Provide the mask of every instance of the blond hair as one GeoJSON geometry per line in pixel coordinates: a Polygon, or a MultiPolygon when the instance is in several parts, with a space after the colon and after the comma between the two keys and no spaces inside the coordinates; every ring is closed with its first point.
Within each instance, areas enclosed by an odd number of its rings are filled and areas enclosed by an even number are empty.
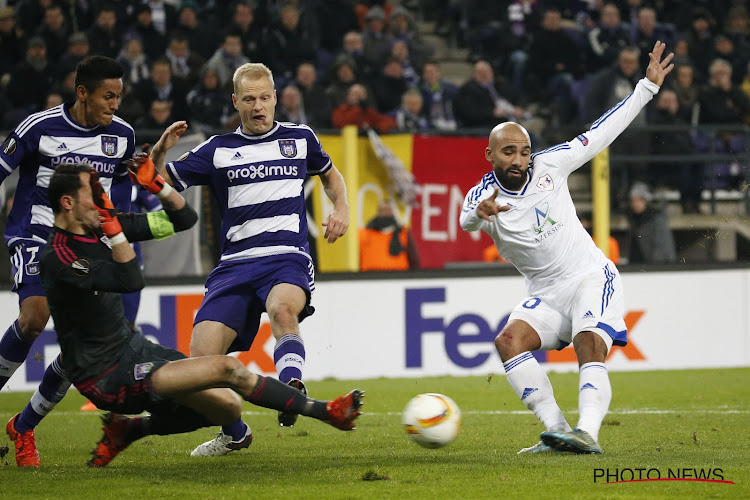
{"type": "Polygon", "coordinates": [[[233,75],[233,86],[235,94],[237,94],[241,81],[245,78],[253,80],[267,77],[270,82],[273,89],[275,85],[272,72],[264,63],[245,63],[236,69],[233,75]]]}

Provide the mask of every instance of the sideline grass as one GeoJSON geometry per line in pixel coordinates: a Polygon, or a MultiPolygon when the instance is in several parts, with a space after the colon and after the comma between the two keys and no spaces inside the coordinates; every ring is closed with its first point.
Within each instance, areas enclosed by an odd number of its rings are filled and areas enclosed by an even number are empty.
{"type": "MultiPolygon", "coordinates": [[[[104,469],[92,470],[84,465],[100,433],[97,412],[79,413],[83,398],[73,390],[37,430],[37,441],[42,457],[41,470],[20,470],[15,467],[12,448],[0,461],[0,491],[3,499],[30,498],[210,498],[214,499],[315,498],[496,498],[507,495],[522,498],[750,498],[750,452],[746,443],[750,412],[750,369],[738,369],[611,373],[614,398],[600,435],[604,456],[544,455],[516,455],[517,450],[537,442],[542,425],[523,407],[502,376],[309,382],[308,387],[315,397],[331,398],[356,386],[367,391],[366,403],[356,431],[345,434],[315,420],[301,418],[293,429],[278,429],[275,413],[245,403],[246,419],[253,428],[255,440],[249,449],[221,457],[193,458],[188,455],[195,446],[212,437],[213,428],[177,436],[154,436],[135,443],[104,469]],[[410,397],[423,392],[442,392],[453,398],[464,412],[461,436],[446,449],[425,450],[409,442],[400,425],[400,412],[410,397]],[[603,484],[594,482],[594,469],[658,469],[664,478],[670,469],[720,469],[724,479],[737,484],[674,481],[603,484]]],[[[577,374],[549,374],[559,403],[574,426],[577,418],[577,374]]],[[[30,393],[0,393],[0,421],[2,425],[27,402],[30,393]]],[[[0,446],[12,445],[3,432],[0,446]]]]}

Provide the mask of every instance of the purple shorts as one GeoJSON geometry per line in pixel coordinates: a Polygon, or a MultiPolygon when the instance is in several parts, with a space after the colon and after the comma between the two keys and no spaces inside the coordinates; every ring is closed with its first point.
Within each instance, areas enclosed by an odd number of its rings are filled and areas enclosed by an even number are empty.
{"type": "Polygon", "coordinates": [[[14,282],[12,290],[18,294],[19,298],[19,304],[28,297],[33,296],[46,296],[43,288],[41,284],[41,280],[39,258],[43,249],[45,244],[32,240],[23,240],[23,242],[17,244],[10,248],[12,271],[14,282]]]}
{"type": "Polygon", "coordinates": [[[237,332],[237,337],[226,352],[248,351],[259,329],[261,316],[265,309],[265,303],[272,287],[281,283],[288,283],[302,288],[306,293],[307,303],[299,315],[300,321],[314,313],[314,309],[310,304],[311,292],[314,288],[314,269],[310,259],[300,254],[285,254],[258,258],[248,261],[222,263],[210,273],[207,279],[205,296],[194,320],[194,325],[206,320],[220,322],[237,332]]]}

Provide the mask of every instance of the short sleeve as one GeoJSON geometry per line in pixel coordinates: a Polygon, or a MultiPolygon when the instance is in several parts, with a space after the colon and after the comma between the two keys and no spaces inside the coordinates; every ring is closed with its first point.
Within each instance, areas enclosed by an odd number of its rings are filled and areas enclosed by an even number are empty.
{"type": "Polygon", "coordinates": [[[329,170],[332,166],[332,161],[329,155],[324,151],[318,138],[314,132],[307,127],[305,127],[306,137],[308,145],[307,168],[308,175],[320,175],[329,170]]]}
{"type": "Polygon", "coordinates": [[[212,144],[213,139],[217,136],[213,136],[206,141],[202,143],[195,148],[181,156],[178,160],[168,163],[166,168],[176,188],[181,191],[191,186],[198,185],[206,185],[210,184],[212,175],[215,169],[213,162],[213,152],[215,148],[212,144]]]}

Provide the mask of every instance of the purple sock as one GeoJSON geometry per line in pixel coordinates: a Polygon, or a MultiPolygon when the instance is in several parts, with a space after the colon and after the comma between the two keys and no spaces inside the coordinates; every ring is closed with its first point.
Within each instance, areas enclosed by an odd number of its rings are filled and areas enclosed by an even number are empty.
{"type": "Polygon", "coordinates": [[[247,425],[240,419],[229,425],[222,426],[222,432],[226,435],[232,436],[233,441],[238,441],[244,438],[247,429],[247,425]]]}
{"type": "Polygon", "coordinates": [[[22,335],[18,320],[17,320],[7,329],[0,342],[0,390],[25,360],[30,351],[33,341],[29,341],[22,335]]]}
{"type": "Polygon", "coordinates": [[[305,349],[301,336],[294,334],[286,334],[277,343],[274,349],[274,360],[277,370],[279,380],[284,383],[288,383],[293,378],[302,380],[302,370],[305,360],[305,349]]]}
{"type": "Polygon", "coordinates": [[[71,384],[64,374],[59,355],[46,369],[41,382],[37,390],[16,421],[15,427],[17,431],[22,433],[35,428],[44,417],[53,410],[56,405],[62,400],[71,384]]]}

